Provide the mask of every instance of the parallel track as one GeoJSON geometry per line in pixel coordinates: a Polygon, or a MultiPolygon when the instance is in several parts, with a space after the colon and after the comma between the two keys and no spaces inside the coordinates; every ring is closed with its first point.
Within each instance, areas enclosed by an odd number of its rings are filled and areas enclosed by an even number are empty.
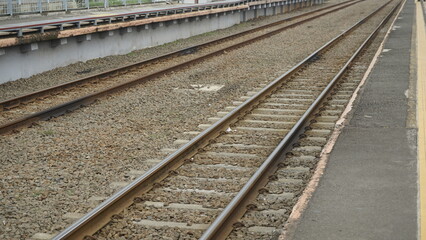
{"type": "Polygon", "coordinates": [[[5,101],[0,103],[0,109],[7,110],[0,113],[0,119],[6,123],[0,125],[0,134],[4,134],[25,126],[30,126],[37,121],[44,120],[59,116],[89,104],[99,98],[113,93],[156,78],[191,65],[197,64],[204,60],[224,53],[243,46],[268,37],[317,18],[345,8],[364,0],[353,1],[349,1],[288,18],[269,24],[219,39],[177,51],[144,61],[122,67],[98,74],[23,96],[5,101]],[[51,107],[45,107],[57,102],[63,102],[65,97],[70,101],[51,107]],[[285,23],[300,18],[304,19],[289,25],[279,26],[285,23]],[[37,112],[29,115],[22,116],[23,112],[33,112],[37,112]],[[83,92],[91,93],[87,95],[79,98],[83,92]],[[236,43],[230,42],[234,40],[238,40],[236,43]],[[202,56],[191,56],[197,54],[202,56]],[[174,59],[178,59],[176,64],[174,59]],[[150,66],[154,66],[151,71],[150,66]],[[31,102],[35,104],[27,104],[31,102]],[[16,109],[11,108],[21,107],[16,109]]]}
{"type": "MultiPolygon", "coordinates": [[[[155,234],[175,238],[225,239],[232,230],[238,230],[242,226],[263,224],[255,221],[269,221],[273,215],[285,214],[299,193],[290,191],[301,185],[309,174],[311,168],[297,166],[302,163],[306,165],[315,165],[315,159],[306,155],[320,151],[317,147],[311,148],[303,148],[306,143],[313,142],[324,143],[339,113],[344,107],[357,84],[344,77],[362,52],[374,38],[396,10],[400,3],[393,7],[388,7],[390,1],[320,48],[280,77],[250,97],[243,103],[237,103],[217,121],[205,130],[140,177],[114,195],[56,237],[55,239],[79,239],[95,233],[94,237],[101,239],[120,237],[147,238],[154,238],[155,234]],[[279,209],[268,210],[265,206],[282,204],[279,209]],[[132,225],[138,232],[133,232],[128,227],[124,229],[125,225],[132,225]],[[382,20],[378,18],[377,13],[386,15],[382,20]],[[248,208],[251,211],[240,220],[248,208]],[[392,8],[389,13],[385,14],[385,8],[392,8]],[[376,22],[371,26],[363,23],[376,22]],[[255,199],[261,193],[261,198],[255,199]]],[[[256,227],[262,233],[274,230],[266,227],[256,227]]],[[[231,238],[241,237],[241,233],[232,232],[231,238]]]]}

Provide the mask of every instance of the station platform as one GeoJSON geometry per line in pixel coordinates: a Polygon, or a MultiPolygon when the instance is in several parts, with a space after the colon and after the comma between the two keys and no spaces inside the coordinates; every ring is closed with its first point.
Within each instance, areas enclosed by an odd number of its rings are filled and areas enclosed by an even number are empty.
{"type": "Polygon", "coordinates": [[[131,5],[118,7],[102,8],[96,8],[80,10],[72,10],[68,12],[60,11],[62,12],[49,12],[45,14],[32,14],[12,16],[6,16],[0,17],[0,25],[1,27],[18,24],[43,23],[47,23],[52,21],[71,20],[76,18],[95,17],[101,15],[114,15],[130,13],[135,12],[155,10],[159,10],[164,9],[191,5],[189,4],[183,4],[175,2],[171,4],[167,4],[164,2],[158,3],[135,5],[131,5]]]}
{"type": "Polygon", "coordinates": [[[238,0],[226,0],[224,1],[220,1],[202,4],[185,4],[174,2],[170,4],[163,3],[158,4],[133,5],[126,8],[96,9],[77,11],[64,15],[41,16],[37,15],[23,18],[10,18],[0,19],[0,36],[6,36],[12,32],[16,31],[20,31],[19,37],[22,33],[22,30],[29,29],[46,29],[57,26],[65,26],[69,25],[75,27],[77,23],[79,28],[81,23],[90,23],[94,25],[101,22],[115,20],[125,21],[126,20],[135,20],[143,18],[163,16],[182,13],[201,11],[209,9],[237,6],[245,3],[244,1],[238,0]]]}
{"type": "MultiPolygon", "coordinates": [[[[315,190],[310,193],[311,197],[300,211],[292,216],[286,230],[285,239],[301,240],[310,239],[320,240],[325,239],[379,239],[394,240],[426,239],[425,232],[420,237],[421,221],[425,216],[419,212],[420,204],[424,206],[424,183],[418,182],[422,173],[422,166],[424,159],[424,141],[421,137],[425,131],[421,124],[425,109],[418,108],[416,122],[416,81],[418,94],[422,95],[426,94],[420,87],[421,76],[417,75],[417,68],[424,68],[425,58],[418,64],[416,53],[425,54],[419,47],[424,47],[424,41],[416,37],[416,27],[424,27],[424,19],[416,15],[416,8],[422,7],[419,2],[408,0],[393,25],[374,66],[361,89],[351,111],[347,116],[346,123],[326,161],[326,167],[315,190]]],[[[426,227],[423,221],[423,232],[426,227]]]]}

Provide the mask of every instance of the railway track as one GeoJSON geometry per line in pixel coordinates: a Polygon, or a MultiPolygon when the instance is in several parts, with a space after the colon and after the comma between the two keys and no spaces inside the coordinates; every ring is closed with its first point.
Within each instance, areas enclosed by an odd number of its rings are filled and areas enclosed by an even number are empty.
{"type": "Polygon", "coordinates": [[[267,239],[276,237],[310,176],[321,150],[340,115],[358,84],[358,77],[366,70],[364,55],[367,47],[401,4],[391,0],[323,46],[277,79],[255,92],[250,93],[225,111],[218,113],[218,117],[210,120],[214,123],[200,126],[205,131],[188,133],[192,138],[178,140],[176,144],[183,145],[169,156],[61,233],[54,239],[80,239],[84,237],[99,239],[161,239],[165,238],[174,239],[267,239]]]}
{"type": "Polygon", "coordinates": [[[168,73],[199,63],[204,60],[227,52],[232,50],[279,33],[285,30],[313,20],[320,17],[353,5],[364,0],[345,2],[284,19],[276,22],[219,39],[184,49],[144,61],[87,77],[71,82],[12,99],[4,101],[0,103],[0,123],[0,134],[11,132],[25,126],[30,126],[38,121],[48,119],[59,116],[91,103],[97,99],[102,97],[146,81],[154,79],[168,73]]]}

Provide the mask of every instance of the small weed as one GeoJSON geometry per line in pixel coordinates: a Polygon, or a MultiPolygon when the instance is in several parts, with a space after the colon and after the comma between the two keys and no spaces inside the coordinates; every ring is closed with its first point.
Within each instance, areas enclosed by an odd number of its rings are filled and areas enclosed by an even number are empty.
{"type": "Polygon", "coordinates": [[[48,130],[41,132],[41,135],[46,136],[51,136],[55,134],[56,133],[52,130],[48,130]]]}
{"type": "Polygon", "coordinates": [[[132,57],[137,55],[140,53],[137,51],[133,51],[129,53],[128,52],[127,56],[132,57]]]}

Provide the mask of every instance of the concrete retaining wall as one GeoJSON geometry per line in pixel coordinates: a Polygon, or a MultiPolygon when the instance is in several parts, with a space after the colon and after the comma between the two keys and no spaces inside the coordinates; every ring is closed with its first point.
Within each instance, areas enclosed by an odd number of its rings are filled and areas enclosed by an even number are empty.
{"type": "Polygon", "coordinates": [[[254,18],[267,15],[280,14],[282,8],[284,12],[289,7],[285,6],[269,6],[266,4],[263,6],[259,5],[246,10],[237,11],[208,15],[201,17],[188,18],[166,22],[156,23],[135,27],[130,27],[117,30],[62,39],[47,41],[0,49],[0,83],[29,77],[35,74],[77,62],[113,55],[126,54],[134,50],[150,47],[208,32],[229,27],[254,18]]]}

